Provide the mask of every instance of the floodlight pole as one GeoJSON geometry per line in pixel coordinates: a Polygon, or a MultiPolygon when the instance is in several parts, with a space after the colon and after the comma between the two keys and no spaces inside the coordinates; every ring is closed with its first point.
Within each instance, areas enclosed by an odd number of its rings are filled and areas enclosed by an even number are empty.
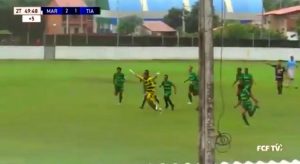
{"type": "Polygon", "coordinates": [[[214,58],[213,51],[213,25],[212,27],[213,19],[213,13],[212,0],[199,0],[199,61],[200,67],[199,74],[201,82],[200,83],[199,106],[199,133],[200,137],[199,142],[199,164],[215,164],[215,138],[216,136],[214,126],[214,96],[213,65],[214,58]]]}

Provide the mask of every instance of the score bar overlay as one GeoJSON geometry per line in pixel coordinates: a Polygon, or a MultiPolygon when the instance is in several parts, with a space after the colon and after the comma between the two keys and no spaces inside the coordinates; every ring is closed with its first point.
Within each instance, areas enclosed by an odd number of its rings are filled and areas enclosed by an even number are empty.
{"type": "Polygon", "coordinates": [[[102,12],[101,11],[100,7],[41,7],[41,12],[42,10],[43,15],[98,15],[102,12]]]}
{"type": "Polygon", "coordinates": [[[37,23],[41,22],[41,15],[100,15],[101,13],[101,8],[99,7],[14,7],[14,15],[22,15],[22,22],[27,23],[37,23]]]}

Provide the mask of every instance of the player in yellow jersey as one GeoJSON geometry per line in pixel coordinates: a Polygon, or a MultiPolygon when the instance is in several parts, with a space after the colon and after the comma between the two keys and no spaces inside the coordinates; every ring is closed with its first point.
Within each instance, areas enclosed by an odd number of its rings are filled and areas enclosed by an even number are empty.
{"type": "Polygon", "coordinates": [[[143,76],[137,74],[133,71],[130,68],[130,72],[142,81],[144,82],[145,88],[145,94],[146,100],[151,107],[155,110],[157,111],[161,111],[161,109],[156,101],[156,89],[155,91],[156,84],[154,80],[156,79],[159,74],[160,73],[155,74],[157,75],[153,77],[150,76],[149,72],[145,72],[143,76]]]}

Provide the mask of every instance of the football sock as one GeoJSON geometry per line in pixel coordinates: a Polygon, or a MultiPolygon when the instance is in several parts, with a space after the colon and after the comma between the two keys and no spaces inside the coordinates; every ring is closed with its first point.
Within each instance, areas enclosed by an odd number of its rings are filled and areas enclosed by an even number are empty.
{"type": "Polygon", "coordinates": [[[142,108],[144,108],[144,106],[146,102],[146,97],[144,97],[141,107],[142,108]]]}
{"type": "Polygon", "coordinates": [[[165,106],[165,108],[168,108],[169,105],[168,98],[167,96],[164,96],[165,106]]]}
{"type": "Polygon", "coordinates": [[[155,100],[159,105],[160,102],[157,97],[158,96],[155,96],[155,100]]]}
{"type": "Polygon", "coordinates": [[[188,97],[190,102],[192,102],[192,94],[190,93],[189,92],[188,97]]]}
{"type": "Polygon", "coordinates": [[[255,114],[256,110],[258,107],[255,105],[249,113],[250,118],[251,117],[255,114]]]}
{"type": "Polygon", "coordinates": [[[281,96],[282,92],[282,86],[278,86],[277,88],[278,90],[278,94],[280,94],[281,96]]]}
{"type": "Polygon", "coordinates": [[[122,94],[119,94],[119,103],[121,103],[123,98],[122,94]]]}
{"type": "Polygon", "coordinates": [[[246,114],[242,114],[243,121],[244,121],[247,126],[249,126],[249,123],[247,119],[246,114]]]}

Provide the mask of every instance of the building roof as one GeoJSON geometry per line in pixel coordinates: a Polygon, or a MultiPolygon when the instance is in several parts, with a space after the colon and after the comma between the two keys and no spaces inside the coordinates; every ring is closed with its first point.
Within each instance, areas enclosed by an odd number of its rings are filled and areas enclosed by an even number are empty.
{"type": "Polygon", "coordinates": [[[263,14],[265,15],[284,15],[293,13],[298,12],[300,12],[300,6],[294,6],[292,7],[284,8],[276,10],[270,11],[263,14]]]}
{"type": "Polygon", "coordinates": [[[144,21],[143,26],[144,27],[153,32],[176,32],[176,30],[169,26],[165,23],[161,21],[144,21]]]}
{"type": "Polygon", "coordinates": [[[87,6],[84,0],[54,0],[58,6],[59,7],[85,7],[87,6]]]}

